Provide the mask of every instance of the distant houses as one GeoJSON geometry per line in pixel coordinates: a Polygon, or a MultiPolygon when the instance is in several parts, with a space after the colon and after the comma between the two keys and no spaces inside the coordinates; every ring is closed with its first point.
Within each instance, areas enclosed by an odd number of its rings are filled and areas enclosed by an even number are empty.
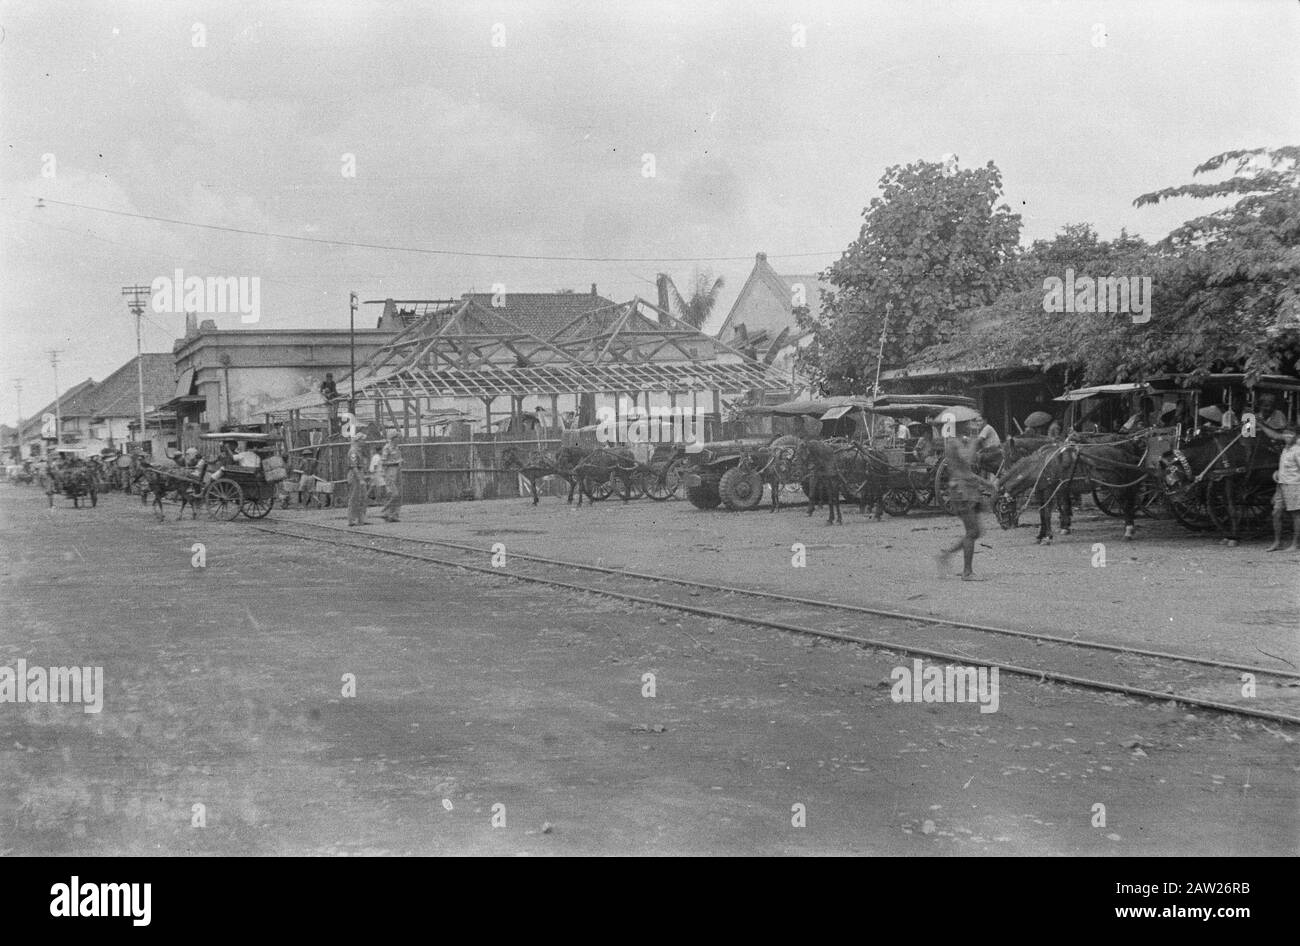
{"type": "Polygon", "coordinates": [[[811,333],[802,330],[796,323],[796,310],[805,306],[814,317],[821,312],[821,290],[829,290],[833,287],[815,274],[797,275],[779,275],[768,261],[766,253],[758,252],[755,263],[718,332],[719,341],[766,362],[797,385],[796,362],[798,351],[811,341],[811,333]]]}

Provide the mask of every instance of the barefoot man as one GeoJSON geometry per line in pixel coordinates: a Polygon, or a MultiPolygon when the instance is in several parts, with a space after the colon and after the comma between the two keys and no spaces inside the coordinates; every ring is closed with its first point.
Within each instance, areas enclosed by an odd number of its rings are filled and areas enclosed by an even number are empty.
{"type": "Polygon", "coordinates": [[[950,500],[956,515],[961,519],[965,531],[961,540],[936,556],[941,569],[946,567],[948,560],[960,549],[963,554],[962,580],[975,580],[972,567],[975,544],[982,533],[980,519],[980,501],[990,486],[975,473],[976,447],[964,425],[959,425],[960,436],[945,438],[944,453],[948,462],[950,500]]]}
{"type": "Polygon", "coordinates": [[[1284,446],[1279,462],[1279,467],[1274,477],[1278,484],[1274,497],[1273,516],[1274,542],[1266,551],[1282,550],[1282,536],[1285,511],[1291,513],[1293,525],[1291,544],[1285,550],[1292,551],[1300,550],[1300,446],[1297,442],[1297,427],[1287,426],[1280,431],[1284,446]]]}

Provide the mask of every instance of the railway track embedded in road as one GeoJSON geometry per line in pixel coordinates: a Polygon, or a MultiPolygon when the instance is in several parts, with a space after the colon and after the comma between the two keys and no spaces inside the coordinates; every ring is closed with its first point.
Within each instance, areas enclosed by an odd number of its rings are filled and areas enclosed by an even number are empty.
{"type": "Polygon", "coordinates": [[[501,568],[484,562],[492,555],[490,548],[438,539],[395,536],[300,521],[271,518],[251,526],[266,533],[483,573],[675,611],[951,663],[996,667],[1002,672],[1038,680],[1189,706],[1300,726],[1300,712],[1292,709],[1300,698],[1300,673],[1059,636],[741,587],[721,585],[580,562],[570,562],[510,549],[501,568]],[[1253,674],[1256,697],[1243,697],[1243,674],[1253,674]],[[851,623],[872,618],[872,637],[858,633],[851,623]],[[415,548],[455,552],[455,558],[443,558],[415,548]],[[570,580],[578,575],[594,576],[592,581],[570,580]],[[627,583],[645,586],[633,592],[627,583]]]}

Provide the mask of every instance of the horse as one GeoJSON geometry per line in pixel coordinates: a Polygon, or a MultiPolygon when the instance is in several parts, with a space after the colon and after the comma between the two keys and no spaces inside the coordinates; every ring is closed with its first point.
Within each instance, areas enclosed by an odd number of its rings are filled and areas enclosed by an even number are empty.
{"type": "Polygon", "coordinates": [[[808,517],[813,515],[820,496],[824,496],[828,509],[827,525],[842,524],[842,515],[840,507],[840,490],[843,481],[837,463],[837,452],[834,446],[820,440],[806,439],[801,441],[795,449],[795,462],[804,474],[803,478],[807,481],[808,503],[808,517]]]}
{"type": "Polygon", "coordinates": [[[169,494],[174,496],[181,502],[177,522],[182,518],[187,504],[192,510],[192,519],[197,519],[198,504],[203,488],[202,484],[178,474],[164,471],[154,467],[146,461],[142,461],[138,472],[129,485],[133,486],[142,478],[146,485],[141,497],[147,497],[152,493],[154,508],[159,521],[164,521],[163,498],[169,494]]]}
{"type": "MultiPolygon", "coordinates": [[[[1061,441],[1047,436],[1020,435],[1009,437],[998,446],[982,448],[977,453],[974,467],[976,473],[999,480],[1018,463],[1045,448],[1055,449],[1061,445],[1061,441]]],[[[1056,491],[1055,483],[1043,489],[1041,481],[1032,498],[1041,505],[1050,504],[1054,495],[1062,534],[1069,534],[1072,523],[1072,493],[1068,487],[1056,491]]],[[[1017,526],[1020,511],[1015,496],[1000,491],[994,505],[994,510],[1000,526],[1005,530],[1017,526]]],[[[1037,481],[1039,470],[1033,466],[1031,474],[1037,481]]],[[[1031,466],[1027,465],[1021,469],[1030,470],[1031,466]]]]}
{"type": "Polygon", "coordinates": [[[789,435],[784,435],[774,439],[765,446],[747,451],[741,459],[741,465],[755,472],[759,477],[763,485],[769,487],[771,497],[770,512],[776,512],[781,506],[780,496],[782,485],[795,477],[796,461],[796,451],[799,439],[789,435]]]}
{"type": "Polygon", "coordinates": [[[835,466],[845,493],[857,501],[860,513],[865,515],[869,506],[872,511],[872,518],[876,521],[882,520],[884,496],[892,471],[887,455],[882,450],[866,447],[855,440],[835,446],[835,466]]]}
{"type": "Polygon", "coordinates": [[[556,454],[556,473],[569,477],[570,488],[567,502],[572,502],[574,490],[578,489],[578,507],[582,505],[583,495],[591,496],[591,484],[605,482],[616,477],[621,487],[620,496],[624,503],[630,500],[632,477],[642,469],[629,449],[614,447],[600,447],[593,449],[577,446],[564,446],[556,454]]]}
{"type": "Polygon", "coordinates": [[[536,506],[539,502],[538,482],[552,476],[559,477],[570,484],[568,502],[572,501],[575,481],[571,473],[558,469],[556,453],[538,450],[530,451],[526,458],[520,458],[518,451],[513,447],[505,447],[501,454],[503,468],[508,471],[515,471],[527,481],[532,497],[532,505],[536,506]]]}
{"type": "MultiPolygon", "coordinates": [[[[1136,511],[1140,489],[1150,474],[1144,466],[1146,449],[1140,438],[1117,438],[1112,434],[1081,440],[1071,439],[1058,445],[1046,445],[1015,464],[999,478],[999,489],[1014,497],[1033,484],[1035,496],[1040,499],[1040,530],[1036,541],[1040,544],[1052,542],[1050,499],[1053,494],[1068,497],[1072,484],[1076,479],[1106,487],[1119,502],[1125,526],[1124,540],[1134,539],[1136,511]]],[[[1069,526],[1063,517],[1062,530],[1068,534],[1069,526]]]]}

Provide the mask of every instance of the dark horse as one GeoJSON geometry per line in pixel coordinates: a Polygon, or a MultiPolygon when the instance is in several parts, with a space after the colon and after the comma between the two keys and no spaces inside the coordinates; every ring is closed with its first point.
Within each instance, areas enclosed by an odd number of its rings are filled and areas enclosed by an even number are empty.
{"type": "Polygon", "coordinates": [[[556,454],[539,450],[530,451],[526,457],[522,458],[514,447],[505,447],[501,455],[503,468],[508,471],[515,471],[527,481],[532,497],[532,504],[537,505],[539,501],[538,483],[553,475],[567,481],[570,486],[568,500],[572,501],[575,480],[570,473],[558,468],[556,454]]]}
{"type": "MultiPolygon", "coordinates": [[[[1134,536],[1134,519],[1141,486],[1151,473],[1144,465],[1145,445],[1140,439],[1104,435],[1111,439],[1072,440],[1045,445],[1016,463],[999,478],[999,489],[1014,497],[1032,486],[1040,505],[1040,527],[1037,542],[1050,544],[1052,540],[1050,501],[1053,496],[1068,497],[1073,482],[1077,479],[1106,487],[1121,508],[1125,525],[1124,539],[1131,540],[1134,536]]],[[[1062,531],[1068,532],[1067,512],[1063,510],[1062,531]]]]}
{"type": "Polygon", "coordinates": [[[141,498],[153,494],[153,506],[160,522],[165,519],[163,504],[164,497],[171,495],[180,502],[178,521],[182,518],[187,505],[191,508],[193,520],[197,518],[198,506],[203,488],[201,483],[177,473],[168,472],[153,466],[147,462],[143,462],[129,485],[134,486],[137,481],[143,480],[145,484],[141,498]]]}
{"type": "MultiPolygon", "coordinates": [[[[1061,445],[1060,440],[1043,436],[1010,436],[998,446],[981,449],[976,456],[975,472],[999,480],[1008,474],[1016,464],[1044,449],[1050,452],[1061,445]]],[[[1050,508],[1054,500],[1059,515],[1061,533],[1069,534],[1072,523],[1072,494],[1069,488],[1055,489],[1055,482],[1045,486],[1038,475],[1039,469],[1027,464],[1022,470],[1032,470],[1032,476],[1037,485],[1031,498],[1041,507],[1045,505],[1050,508]]],[[[1018,525],[1020,507],[1015,496],[1000,491],[994,505],[994,510],[1001,528],[1008,529],[1018,525]]]]}
{"type": "Polygon", "coordinates": [[[606,482],[615,477],[621,487],[620,496],[624,503],[630,500],[632,479],[641,468],[629,449],[612,447],[599,447],[594,449],[578,446],[564,446],[556,453],[556,473],[569,478],[570,486],[568,501],[572,502],[575,486],[578,491],[578,506],[581,507],[584,494],[592,498],[592,484],[606,482]]]}
{"type": "Polygon", "coordinates": [[[837,453],[833,445],[820,440],[808,439],[800,442],[795,449],[795,463],[802,472],[808,495],[808,516],[812,517],[819,499],[824,499],[828,508],[828,524],[842,524],[842,515],[840,505],[840,493],[843,482],[837,462],[837,453]]]}

